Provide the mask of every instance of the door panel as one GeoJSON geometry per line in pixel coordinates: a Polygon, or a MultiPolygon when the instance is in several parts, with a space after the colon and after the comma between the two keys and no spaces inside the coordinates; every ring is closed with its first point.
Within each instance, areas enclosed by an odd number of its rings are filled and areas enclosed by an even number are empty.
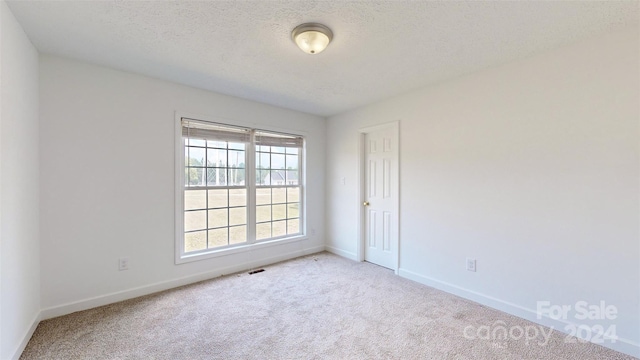
{"type": "Polygon", "coordinates": [[[393,269],[395,264],[394,259],[394,252],[397,242],[395,229],[397,216],[395,207],[398,191],[394,191],[394,187],[399,186],[393,182],[397,180],[397,144],[393,144],[397,138],[394,126],[366,133],[364,137],[364,161],[365,167],[364,186],[365,192],[364,197],[365,215],[364,219],[365,239],[365,260],[385,267],[393,269]]]}

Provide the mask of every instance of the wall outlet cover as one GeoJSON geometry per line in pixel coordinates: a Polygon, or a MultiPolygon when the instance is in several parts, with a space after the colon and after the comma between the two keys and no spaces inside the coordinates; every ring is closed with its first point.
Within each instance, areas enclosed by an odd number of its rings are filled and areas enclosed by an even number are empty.
{"type": "Polygon", "coordinates": [[[467,258],[466,261],[466,268],[467,270],[472,272],[476,272],[476,260],[471,258],[467,258]]]}
{"type": "Polygon", "coordinates": [[[129,259],[126,257],[122,257],[124,258],[119,258],[119,263],[118,261],[119,267],[119,271],[128,270],[129,268],[129,259]]]}

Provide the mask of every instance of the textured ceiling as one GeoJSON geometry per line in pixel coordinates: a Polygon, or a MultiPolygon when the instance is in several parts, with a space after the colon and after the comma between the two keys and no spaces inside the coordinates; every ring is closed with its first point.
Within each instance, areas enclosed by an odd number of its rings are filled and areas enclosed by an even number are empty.
{"type": "Polygon", "coordinates": [[[516,59],[583,38],[638,23],[639,1],[551,1],[545,2],[523,1],[459,1],[455,2],[411,1],[109,1],[8,1],[9,6],[36,47],[43,53],[51,53],[253,100],[324,116],[335,114],[417,88],[516,59]],[[302,22],[322,22],[334,31],[334,41],[319,55],[308,55],[299,50],[290,38],[290,31],[302,22]]]}

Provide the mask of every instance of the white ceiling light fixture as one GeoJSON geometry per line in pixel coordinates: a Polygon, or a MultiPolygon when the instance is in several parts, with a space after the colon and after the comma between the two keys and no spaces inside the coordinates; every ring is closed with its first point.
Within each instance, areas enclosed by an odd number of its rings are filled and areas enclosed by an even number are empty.
{"type": "Polygon", "coordinates": [[[292,39],[303,52],[310,54],[317,54],[323,51],[329,44],[333,37],[333,33],[327,26],[316,23],[307,23],[297,26],[292,32],[292,39]]]}

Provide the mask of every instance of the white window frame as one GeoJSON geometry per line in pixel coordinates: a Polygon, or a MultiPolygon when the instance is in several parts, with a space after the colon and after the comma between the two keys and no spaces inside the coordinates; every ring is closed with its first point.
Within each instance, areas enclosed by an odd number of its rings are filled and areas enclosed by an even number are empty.
{"type": "Polygon", "coordinates": [[[299,160],[298,180],[300,189],[299,200],[299,234],[266,239],[256,240],[256,188],[271,187],[255,184],[255,175],[256,167],[255,158],[256,150],[254,135],[246,147],[245,182],[247,190],[247,242],[191,253],[184,253],[184,203],[185,181],[184,170],[185,166],[184,159],[184,142],[182,132],[182,118],[189,118],[224,126],[242,128],[305,137],[306,133],[299,131],[294,131],[266,126],[257,125],[234,120],[176,112],[175,117],[175,238],[175,263],[180,264],[259,249],[308,239],[306,228],[306,173],[305,169],[306,161],[306,141],[299,151],[299,160]]]}

